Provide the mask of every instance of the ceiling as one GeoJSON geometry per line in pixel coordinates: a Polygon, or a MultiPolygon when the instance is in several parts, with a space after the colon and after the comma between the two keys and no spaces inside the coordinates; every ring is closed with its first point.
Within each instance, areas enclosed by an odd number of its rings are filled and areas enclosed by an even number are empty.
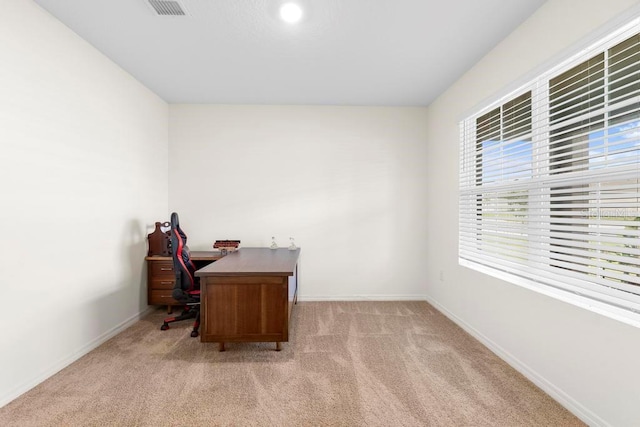
{"type": "Polygon", "coordinates": [[[146,0],[33,0],[169,103],[334,105],[424,106],[429,104],[499,42],[543,4],[544,0],[195,0],[176,0],[185,11],[186,16],[159,16],[146,0]],[[289,24],[279,19],[279,9],[283,2],[297,2],[303,9],[303,19],[296,24],[289,24]]]}

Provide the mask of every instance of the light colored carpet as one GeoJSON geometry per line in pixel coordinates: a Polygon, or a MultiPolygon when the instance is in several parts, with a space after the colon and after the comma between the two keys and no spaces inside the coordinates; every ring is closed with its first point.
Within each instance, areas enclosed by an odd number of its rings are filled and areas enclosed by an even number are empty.
{"type": "Polygon", "coordinates": [[[190,326],[186,321],[165,332],[158,330],[165,311],[158,310],[22,396],[0,409],[0,426],[196,426],[200,425],[279,426],[561,426],[583,425],[580,421],[474,339],[425,302],[301,302],[293,309],[290,342],[283,344],[283,352],[274,352],[274,343],[244,344],[227,343],[227,352],[219,353],[215,343],[203,344],[189,336],[190,326]]]}

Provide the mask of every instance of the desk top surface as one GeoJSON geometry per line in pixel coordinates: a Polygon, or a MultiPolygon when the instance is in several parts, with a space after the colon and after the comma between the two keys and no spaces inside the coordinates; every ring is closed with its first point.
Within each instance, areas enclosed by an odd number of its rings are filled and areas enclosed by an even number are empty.
{"type": "MultiPolygon", "coordinates": [[[[215,261],[221,259],[223,256],[220,251],[190,251],[190,258],[195,261],[215,261]]],[[[148,256],[144,259],[154,261],[172,261],[172,256],[148,256]]]]}
{"type": "Polygon", "coordinates": [[[239,276],[252,274],[282,276],[292,276],[300,253],[300,248],[292,251],[285,248],[272,249],[266,248],[240,248],[238,251],[230,253],[221,259],[198,270],[195,274],[197,276],[239,276]]]}

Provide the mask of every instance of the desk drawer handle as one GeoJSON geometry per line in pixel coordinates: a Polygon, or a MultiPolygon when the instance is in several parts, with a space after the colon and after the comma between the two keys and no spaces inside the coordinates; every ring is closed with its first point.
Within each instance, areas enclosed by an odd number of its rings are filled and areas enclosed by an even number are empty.
{"type": "Polygon", "coordinates": [[[160,283],[163,285],[170,285],[174,283],[171,281],[161,281],[160,283]]]}
{"type": "Polygon", "coordinates": [[[161,267],[160,270],[163,271],[171,271],[174,269],[171,267],[161,267]]]}

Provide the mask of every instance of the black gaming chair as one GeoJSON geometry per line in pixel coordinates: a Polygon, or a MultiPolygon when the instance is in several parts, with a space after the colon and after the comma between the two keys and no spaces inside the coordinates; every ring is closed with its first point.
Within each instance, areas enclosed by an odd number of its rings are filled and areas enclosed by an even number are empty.
{"type": "Polygon", "coordinates": [[[175,284],[173,290],[172,297],[184,306],[182,312],[179,316],[171,317],[166,318],[160,329],[165,330],[169,329],[169,323],[189,319],[195,319],[191,337],[197,337],[200,324],[200,295],[199,280],[193,275],[196,269],[194,264],[190,258],[190,253],[187,244],[187,237],[180,227],[179,222],[178,213],[171,213],[171,243],[173,264],[175,275],[175,284]]]}

